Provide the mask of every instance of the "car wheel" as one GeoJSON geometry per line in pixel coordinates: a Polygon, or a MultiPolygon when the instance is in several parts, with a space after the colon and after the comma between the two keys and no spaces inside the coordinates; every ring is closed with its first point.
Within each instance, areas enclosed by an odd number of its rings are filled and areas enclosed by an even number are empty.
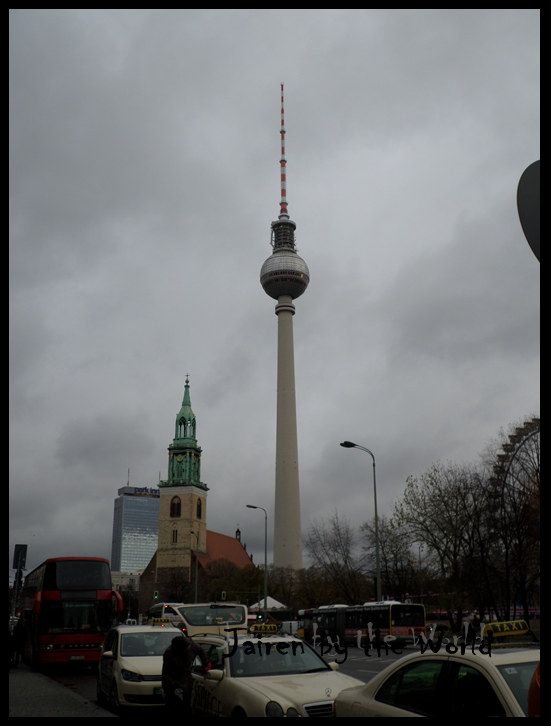
{"type": "Polygon", "coordinates": [[[116,684],[113,680],[111,686],[109,696],[109,708],[113,713],[118,714],[120,710],[120,706],[116,684]]]}
{"type": "Polygon", "coordinates": [[[97,688],[96,693],[97,697],[97,701],[100,706],[105,706],[107,701],[107,699],[105,695],[101,689],[100,682],[100,672],[98,669],[97,682],[97,688]]]}

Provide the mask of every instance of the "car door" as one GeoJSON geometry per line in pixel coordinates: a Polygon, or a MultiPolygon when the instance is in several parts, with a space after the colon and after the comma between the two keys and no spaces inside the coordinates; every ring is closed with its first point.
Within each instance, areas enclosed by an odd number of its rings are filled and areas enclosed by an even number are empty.
{"type": "Polygon", "coordinates": [[[393,671],[377,691],[373,699],[365,703],[354,704],[354,715],[358,715],[374,717],[441,717],[446,714],[443,692],[443,687],[448,669],[448,664],[446,658],[434,659],[423,658],[418,661],[414,661],[393,671]]]}
{"type": "Polygon", "coordinates": [[[200,657],[196,656],[192,665],[192,674],[194,682],[193,697],[193,703],[196,714],[209,717],[216,716],[228,716],[228,707],[226,694],[228,683],[225,659],[223,658],[224,646],[217,644],[199,643],[204,649],[213,669],[224,671],[224,677],[220,682],[202,677],[203,667],[200,657]]]}
{"type": "Polygon", "coordinates": [[[99,665],[100,672],[101,688],[104,693],[108,695],[110,691],[114,665],[117,657],[118,645],[118,635],[117,631],[111,631],[106,638],[99,665]],[[108,652],[112,652],[114,656],[104,656],[108,652]]]}

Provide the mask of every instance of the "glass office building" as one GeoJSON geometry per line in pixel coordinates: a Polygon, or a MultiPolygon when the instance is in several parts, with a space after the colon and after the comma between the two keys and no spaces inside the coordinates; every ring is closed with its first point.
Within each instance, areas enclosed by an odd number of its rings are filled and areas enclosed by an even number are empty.
{"type": "Polygon", "coordinates": [[[111,570],[118,572],[135,572],[146,567],[157,550],[160,494],[158,489],[152,488],[123,487],[117,491],[119,496],[115,499],[114,512],[111,563],[111,570]]]}

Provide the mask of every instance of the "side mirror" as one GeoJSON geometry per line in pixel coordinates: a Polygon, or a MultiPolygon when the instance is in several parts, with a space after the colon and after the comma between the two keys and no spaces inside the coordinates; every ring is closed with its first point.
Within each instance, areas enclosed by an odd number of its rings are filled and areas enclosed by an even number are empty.
{"type": "Polygon", "coordinates": [[[206,679],[218,681],[221,681],[224,677],[224,671],[219,669],[212,669],[206,674],[206,679]]]}
{"type": "Polygon", "coordinates": [[[106,651],[100,655],[102,656],[100,657],[113,658],[114,658],[114,653],[111,651],[106,651]]]}
{"type": "Polygon", "coordinates": [[[335,662],[331,662],[330,664],[329,662],[329,666],[332,670],[336,671],[339,670],[339,664],[335,662]]]}

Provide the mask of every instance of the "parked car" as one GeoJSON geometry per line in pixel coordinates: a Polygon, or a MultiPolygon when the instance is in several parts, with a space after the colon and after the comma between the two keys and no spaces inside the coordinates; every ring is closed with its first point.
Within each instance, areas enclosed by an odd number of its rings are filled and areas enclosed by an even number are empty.
{"type": "Polygon", "coordinates": [[[492,651],[491,657],[476,650],[450,655],[443,649],[436,654],[429,650],[422,654],[418,652],[399,659],[363,686],[342,690],[335,700],[333,717],[416,717],[420,716],[444,718],[520,717],[527,716],[529,686],[540,659],[540,649],[492,651]]]}

